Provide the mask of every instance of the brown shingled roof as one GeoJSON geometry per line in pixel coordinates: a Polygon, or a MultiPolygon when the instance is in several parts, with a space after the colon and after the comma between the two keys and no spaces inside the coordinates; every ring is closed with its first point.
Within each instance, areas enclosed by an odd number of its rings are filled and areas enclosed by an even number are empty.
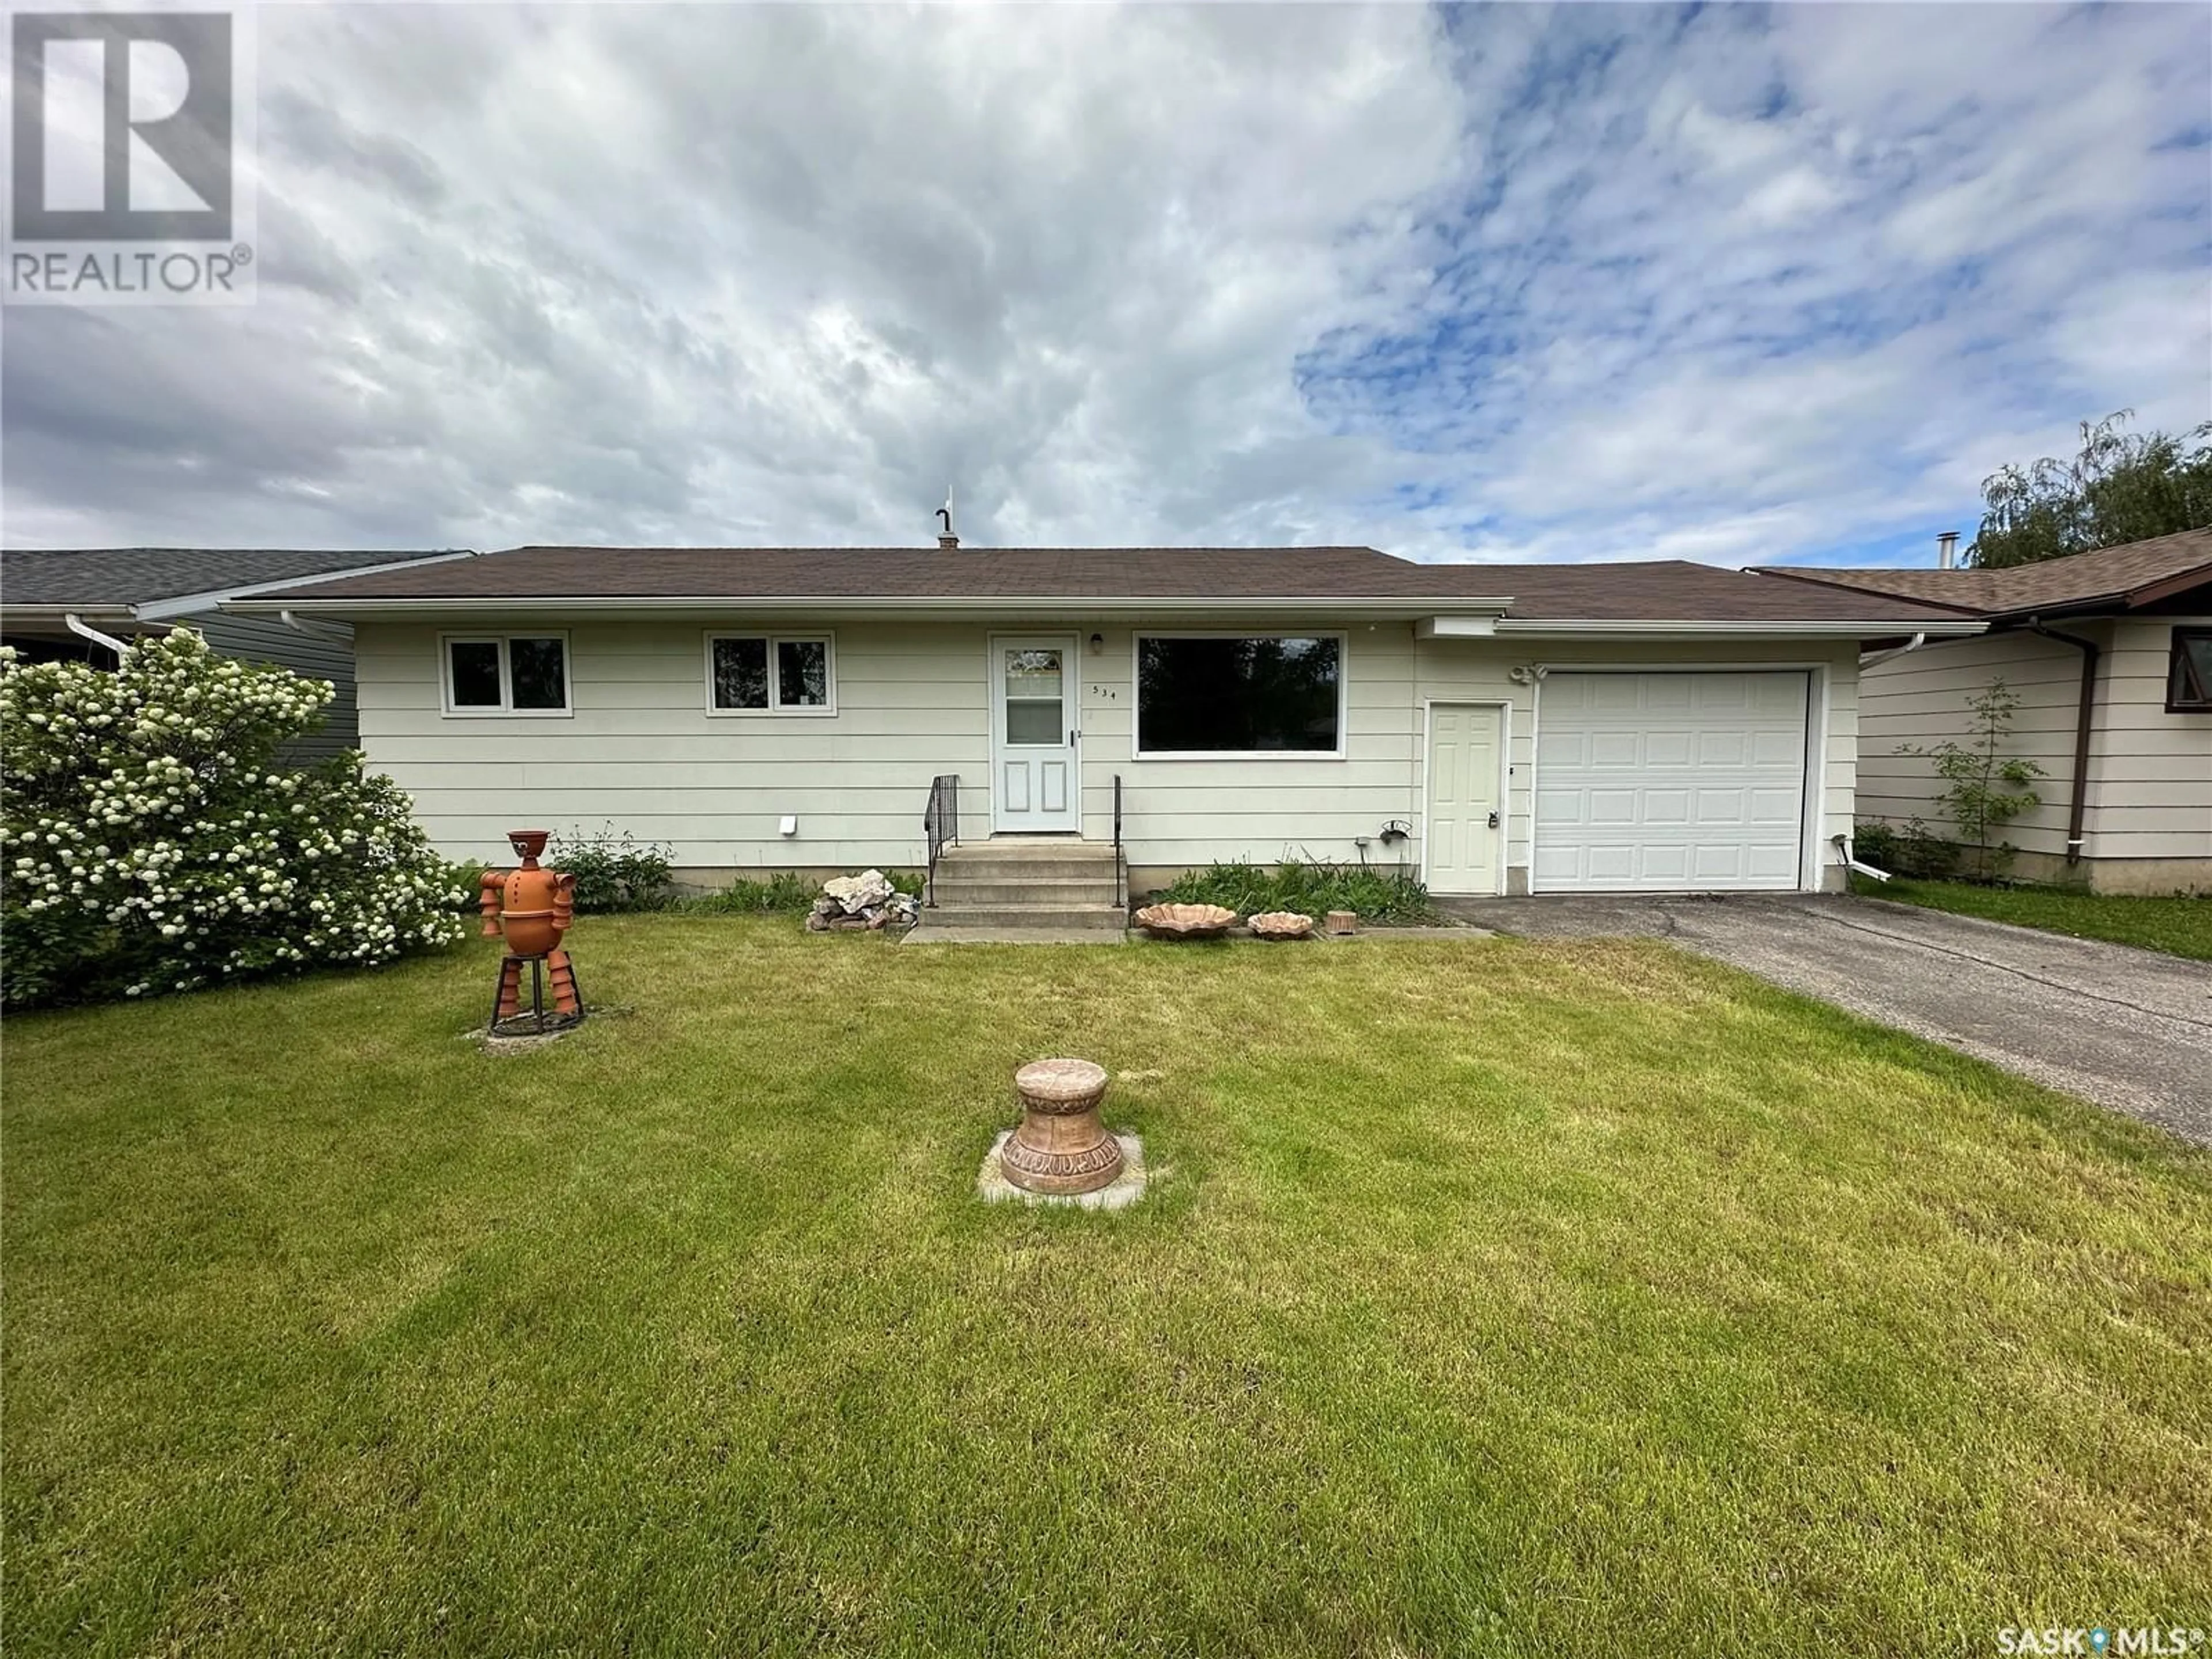
{"type": "Polygon", "coordinates": [[[489,603],[621,600],[1404,600],[1415,604],[1511,599],[1506,616],[1520,621],[1801,622],[1899,623],[1942,619],[1944,613],[1908,601],[1814,585],[1772,583],[1741,572],[1677,561],[1584,565],[1422,564],[1363,547],[993,549],[702,548],[698,549],[527,547],[432,566],[319,583],[297,595],[324,608],[337,601],[480,600],[489,603]]]}
{"type": "Polygon", "coordinates": [[[2107,605],[2120,609],[2196,577],[2212,582],[2212,526],[2030,564],[1997,568],[1824,568],[1772,566],[1754,568],[1761,574],[1941,605],[1972,615],[1996,617],[2060,610],[2073,611],[2107,605]]]}

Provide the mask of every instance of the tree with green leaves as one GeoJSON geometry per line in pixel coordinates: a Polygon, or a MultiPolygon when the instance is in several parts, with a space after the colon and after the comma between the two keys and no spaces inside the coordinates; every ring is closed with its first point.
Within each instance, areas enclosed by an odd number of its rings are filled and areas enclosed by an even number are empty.
{"type": "Polygon", "coordinates": [[[1967,562],[1981,568],[2006,568],[2212,526],[2212,422],[2180,434],[2165,432],[2130,433],[2122,429],[2134,411],[2122,409],[2096,422],[2081,422],[2081,447],[2070,461],[2046,456],[2026,468],[2008,464],[1982,483],[1986,507],[1967,562]]]}
{"type": "Polygon", "coordinates": [[[2034,761],[2003,754],[2019,698],[1997,678],[1966,702],[1972,718],[1966,744],[1949,738],[1931,745],[1900,744],[1897,754],[1929,759],[1946,787],[1937,799],[1960,833],[1960,844],[1972,851],[1972,875],[1992,881],[2004,871],[2016,850],[2000,838],[2008,823],[2040,804],[2040,798],[2029,786],[2045,772],[2034,761]]]}

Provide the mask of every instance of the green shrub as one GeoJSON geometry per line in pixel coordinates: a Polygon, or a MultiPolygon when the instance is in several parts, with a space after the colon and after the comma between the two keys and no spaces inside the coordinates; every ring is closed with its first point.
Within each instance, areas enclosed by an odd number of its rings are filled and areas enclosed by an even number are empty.
{"type": "Polygon", "coordinates": [[[714,915],[750,914],[791,914],[806,911],[819,889],[792,872],[775,872],[761,879],[737,878],[725,890],[685,901],[683,908],[690,912],[714,915]]]}
{"type": "Polygon", "coordinates": [[[555,835],[544,862],[575,878],[574,906],[579,913],[647,911],[666,908],[673,897],[672,870],[673,848],[666,843],[641,842],[628,831],[618,832],[611,823],[591,836],[574,830],[555,835]]]}
{"type": "Polygon", "coordinates": [[[1922,819],[1911,818],[1902,829],[1875,820],[1856,824],[1853,834],[1853,852],[1859,860],[1894,875],[1917,878],[1942,878],[1953,874],[1958,861],[1958,848],[1929,833],[1922,819]]]}
{"type": "Polygon", "coordinates": [[[81,663],[24,664],[0,647],[0,842],[4,842],[5,896],[0,912],[0,1001],[12,1006],[158,994],[317,965],[368,964],[456,940],[464,932],[453,874],[413,822],[410,799],[387,779],[365,773],[355,752],[302,769],[275,769],[276,750],[319,725],[331,684],[216,655],[196,632],[185,629],[133,644],[112,673],[81,663]]]}
{"type": "Polygon", "coordinates": [[[481,878],[490,866],[479,860],[469,860],[451,864],[447,867],[447,878],[456,895],[454,908],[460,913],[471,917],[480,916],[481,878]]]}
{"type": "Polygon", "coordinates": [[[1287,860],[1273,867],[1242,861],[1216,864],[1202,871],[1189,872],[1153,897],[1160,902],[1218,904],[1244,916],[1275,910],[1291,910],[1321,917],[1330,910],[1352,910],[1368,921],[1407,924],[1433,921],[1437,914],[1425,885],[1404,870],[1287,860]]]}

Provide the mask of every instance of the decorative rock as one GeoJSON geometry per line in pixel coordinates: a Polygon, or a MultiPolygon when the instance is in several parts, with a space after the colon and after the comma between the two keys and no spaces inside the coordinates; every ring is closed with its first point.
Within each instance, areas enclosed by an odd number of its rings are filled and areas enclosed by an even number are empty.
{"type": "Polygon", "coordinates": [[[857,876],[832,878],[823,883],[823,891],[848,915],[879,907],[892,896],[894,890],[889,879],[878,870],[870,869],[857,876]]]}
{"type": "Polygon", "coordinates": [[[1024,1110],[1022,1121],[999,1150],[1001,1170],[1007,1181],[1028,1192],[1060,1195],[1087,1193],[1110,1185],[1122,1171],[1123,1154],[1120,1143],[1103,1129],[1099,1110],[1109,1079],[1104,1069],[1092,1061],[1062,1058],[1035,1061],[1020,1067],[1014,1079],[1024,1110]]]}
{"type": "Polygon", "coordinates": [[[805,925],[807,931],[813,932],[829,931],[831,925],[827,916],[818,911],[809,913],[805,920],[805,925]]]}
{"type": "Polygon", "coordinates": [[[1236,913],[1218,905],[1184,903],[1152,905],[1138,910],[1133,919],[1147,933],[1157,938],[1187,939],[1218,938],[1236,921],[1236,913]]]}
{"type": "Polygon", "coordinates": [[[1255,936],[1270,940],[1289,940],[1306,938],[1312,933],[1315,918],[1301,913],[1281,911],[1255,915],[1249,919],[1248,927],[1255,936]]]}
{"type": "Polygon", "coordinates": [[[1358,920],[1356,912],[1346,910],[1333,910],[1327,913],[1326,924],[1328,933],[1337,935],[1350,935],[1357,933],[1358,920]]]}

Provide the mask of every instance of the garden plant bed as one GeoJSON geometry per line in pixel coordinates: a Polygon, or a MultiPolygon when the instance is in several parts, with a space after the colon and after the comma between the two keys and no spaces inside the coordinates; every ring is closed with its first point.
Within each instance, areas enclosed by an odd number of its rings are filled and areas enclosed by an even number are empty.
{"type": "Polygon", "coordinates": [[[808,939],[787,918],[596,917],[579,942],[591,990],[635,1012],[503,1060],[455,1039],[478,1008],[487,953],[469,948],[386,970],[9,1020],[4,1132],[6,1620],[10,1656],[162,1651],[1272,1653],[1983,1651],[2002,1625],[2203,1620],[2212,1447],[2212,1159],[2142,1127],[1650,941],[1411,940],[1388,951],[981,949],[808,939]],[[977,1160],[1013,1119],[1012,1066],[1067,1053],[1108,1066],[1109,1127],[1145,1139],[1153,1188],[1121,1214],[976,1202],[977,1160]]]}

